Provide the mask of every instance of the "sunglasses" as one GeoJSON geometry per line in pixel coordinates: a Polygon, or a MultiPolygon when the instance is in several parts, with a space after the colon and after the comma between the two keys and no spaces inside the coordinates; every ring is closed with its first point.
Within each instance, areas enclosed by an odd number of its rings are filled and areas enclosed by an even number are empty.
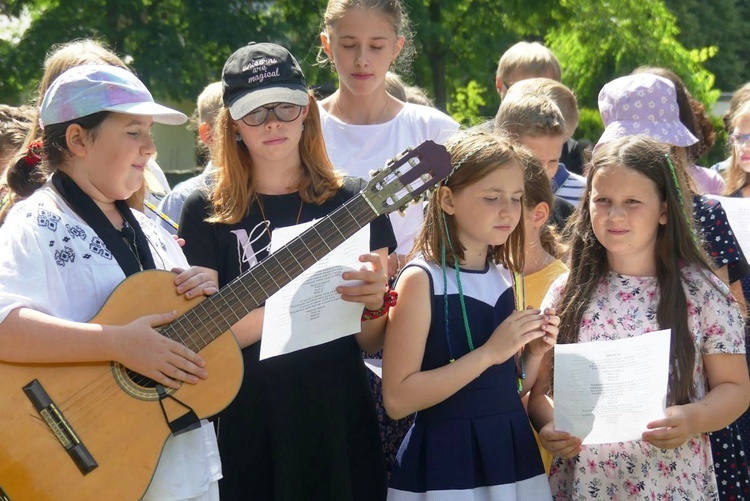
{"type": "Polygon", "coordinates": [[[247,125],[253,127],[259,126],[265,123],[271,113],[281,122],[291,122],[297,119],[301,114],[303,106],[296,105],[288,103],[280,103],[273,106],[265,106],[257,108],[240,119],[247,125]]]}
{"type": "Polygon", "coordinates": [[[732,134],[729,136],[729,140],[732,145],[737,148],[740,148],[747,145],[750,140],[750,134],[732,134]]]}

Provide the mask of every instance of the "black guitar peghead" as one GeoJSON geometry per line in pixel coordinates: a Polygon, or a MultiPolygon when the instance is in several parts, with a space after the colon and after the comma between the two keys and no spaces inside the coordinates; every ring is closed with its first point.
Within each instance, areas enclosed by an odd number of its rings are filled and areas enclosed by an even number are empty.
{"type": "Polygon", "coordinates": [[[166,422],[172,432],[175,436],[201,427],[200,420],[194,410],[183,402],[168,393],[161,384],[156,384],[155,388],[159,396],[159,403],[166,422]],[[170,421],[163,403],[165,398],[170,398],[188,411],[174,420],[170,421]]]}

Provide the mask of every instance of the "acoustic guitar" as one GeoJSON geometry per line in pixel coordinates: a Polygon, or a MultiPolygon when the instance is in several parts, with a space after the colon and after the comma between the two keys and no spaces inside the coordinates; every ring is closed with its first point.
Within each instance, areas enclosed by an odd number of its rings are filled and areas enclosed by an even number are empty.
{"type": "Polygon", "coordinates": [[[200,427],[200,419],[219,413],[234,399],[242,380],[243,366],[241,351],[230,330],[231,326],[373,219],[415,201],[451,171],[450,157],[445,148],[429,140],[397,157],[376,173],[362,191],[286,245],[211,296],[188,300],[176,294],[172,272],[151,269],[123,280],[90,323],[122,326],[144,315],[176,310],[179,317],[158,329],[161,333],[191,348],[205,360],[209,378],[195,385],[184,385],[178,390],[166,388],[116,362],[73,364],[0,364],[0,501],[47,501],[138,500],[143,496],[151,480],[167,436],[200,427]]]}

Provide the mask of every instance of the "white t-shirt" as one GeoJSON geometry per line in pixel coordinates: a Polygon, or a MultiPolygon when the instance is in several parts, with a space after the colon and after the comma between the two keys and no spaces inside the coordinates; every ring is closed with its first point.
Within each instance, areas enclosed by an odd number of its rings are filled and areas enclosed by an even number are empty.
{"type": "MultiPolygon", "coordinates": [[[[96,314],[114,289],[125,277],[116,260],[90,226],[71,209],[49,182],[30,197],[14,206],[0,231],[0,323],[15,308],[26,307],[63,319],[86,322],[96,314]]],[[[212,483],[221,479],[221,466],[215,434],[211,423],[205,422],[203,427],[167,439],[155,475],[143,501],[173,501],[197,498],[208,493],[212,483]]],[[[175,240],[139,211],[132,211],[148,239],[156,267],[161,269],[188,268],[187,261],[175,240]]]]}
{"type": "MultiPolygon", "coordinates": [[[[370,179],[369,172],[383,167],[390,160],[408,148],[417,146],[427,140],[442,144],[459,129],[459,124],[447,115],[433,108],[406,102],[401,111],[391,120],[385,123],[370,125],[355,125],[347,124],[329,114],[320,105],[319,108],[327,151],[334,166],[348,175],[370,179]]],[[[409,206],[404,215],[393,213],[390,218],[398,244],[396,251],[400,254],[406,254],[411,250],[414,239],[418,233],[423,219],[423,209],[421,204],[409,206]]]]}

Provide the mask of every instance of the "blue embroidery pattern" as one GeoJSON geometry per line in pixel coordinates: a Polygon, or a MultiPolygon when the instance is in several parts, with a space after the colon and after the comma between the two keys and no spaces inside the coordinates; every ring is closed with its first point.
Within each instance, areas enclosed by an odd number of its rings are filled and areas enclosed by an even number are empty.
{"type": "Polygon", "coordinates": [[[55,250],[55,261],[58,266],[64,267],[67,262],[73,263],[75,260],[75,254],[72,248],[65,246],[63,250],[55,250]]]}
{"type": "Polygon", "coordinates": [[[71,237],[76,238],[80,238],[81,240],[85,240],[87,236],[86,232],[78,225],[72,226],[66,223],[66,228],[71,237]]]}
{"type": "Polygon", "coordinates": [[[91,251],[109,260],[113,259],[112,258],[112,254],[107,248],[102,240],[98,237],[94,236],[91,241],[89,248],[91,251]]]}
{"type": "Polygon", "coordinates": [[[60,217],[44,209],[40,208],[37,217],[37,222],[40,227],[45,227],[49,229],[53,232],[57,230],[58,222],[60,221],[60,217]]]}

